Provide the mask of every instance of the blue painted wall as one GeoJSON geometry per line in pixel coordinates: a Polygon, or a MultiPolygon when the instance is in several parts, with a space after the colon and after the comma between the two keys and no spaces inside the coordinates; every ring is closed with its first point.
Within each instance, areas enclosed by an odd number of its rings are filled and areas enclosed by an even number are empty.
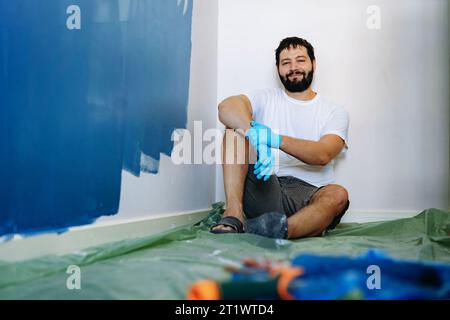
{"type": "Polygon", "coordinates": [[[170,154],[172,148],[171,135],[174,128],[186,128],[190,65],[192,2],[185,7],[184,1],[170,0],[13,0],[0,0],[0,231],[0,235],[25,234],[47,231],[61,231],[70,226],[92,223],[98,216],[117,214],[120,199],[121,172],[123,168],[138,176],[142,170],[157,173],[160,153],[170,154]],[[73,16],[65,11],[70,5],[77,5],[81,11],[81,29],[68,30],[67,23],[73,16]],[[153,158],[150,166],[141,164],[141,153],[153,158]]]}

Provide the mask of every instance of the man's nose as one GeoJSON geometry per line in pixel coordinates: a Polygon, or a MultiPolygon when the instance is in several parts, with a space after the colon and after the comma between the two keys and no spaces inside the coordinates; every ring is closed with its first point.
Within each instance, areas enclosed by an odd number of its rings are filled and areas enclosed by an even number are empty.
{"type": "Polygon", "coordinates": [[[291,64],[291,72],[300,71],[300,66],[298,65],[301,65],[297,62],[295,62],[291,64]]]}
{"type": "Polygon", "coordinates": [[[301,71],[301,69],[297,66],[293,65],[292,67],[291,65],[290,73],[302,72],[301,71]]]}

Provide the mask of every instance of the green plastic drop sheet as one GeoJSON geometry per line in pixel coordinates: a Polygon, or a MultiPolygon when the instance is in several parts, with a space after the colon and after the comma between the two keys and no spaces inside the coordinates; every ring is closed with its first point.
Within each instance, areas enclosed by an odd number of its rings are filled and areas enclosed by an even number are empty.
{"type": "Polygon", "coordinates": [[[219,235],[208,233],[209,226],[220,219],[223,209],[223,203],[215,203],[207,217],[198,223],[175,229],[156,235],[143,238],[126,240],[83,250],[72,254],[60,256],[47,256],[19,262],[0,262],[0,299],[185,299],[188,288],[194,281],[210,278],[220,281],[228,280],[231,275],[224,270],[225,266],[239,266],[243,258],[270,259],[276,261],[289,261],[299,253],[312,253],[320,255],[339,255],[356,256],[364,253],[369,249],[379,249],[396,259],[419,261],[438,261],[450,264],[450,212],[437,209],[427,209],[412,218],[383,222],[375,222],[359,224],[341,224],[334,230],[322,237],[299,239],[294,241],[266,238],[250,234],[229,234],[219,235]],[[69,265],[79,266],[81,273],[81,290],[67,290],[66,282],[70,275],[66,272],[69,265]]]}

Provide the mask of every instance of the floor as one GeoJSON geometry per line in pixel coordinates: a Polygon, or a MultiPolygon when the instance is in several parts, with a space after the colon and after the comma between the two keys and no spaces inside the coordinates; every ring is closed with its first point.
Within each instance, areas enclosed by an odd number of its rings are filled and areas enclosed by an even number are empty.
{"type": "Polygon", "coordinates": [[[0,299],[184,299],[190,286],[197,280],[211,278],[219,281],[229,279],[230,275],[223,267],[228,266],[240,266],[242,259],[252,257],[258,259],[266,258],[275,261],[290,261],[300,253],[311,253],[320,255],[357,256],[375,248],[394,258],[416,261],[429,261],[442,262],[450,265],[450,212],[433,209],[425,210],[414,217],[383,222],[341,224],[324,237],[303,239],[293,241],[269,239],[250,234],[216,235],[208,233],[208,226],[218,220],[223,210],[222,204],[216,204],[206,218],[197,224],[179,228],[157,235],[137,239],[121,241],[83,250],[74,254],[59,256],[50,256],[14,263],[0,261],[0,299]],[[66,285],[70,275],[66,272],[71,264],[80,267],[81,290],[69,290],[66,285]]]}

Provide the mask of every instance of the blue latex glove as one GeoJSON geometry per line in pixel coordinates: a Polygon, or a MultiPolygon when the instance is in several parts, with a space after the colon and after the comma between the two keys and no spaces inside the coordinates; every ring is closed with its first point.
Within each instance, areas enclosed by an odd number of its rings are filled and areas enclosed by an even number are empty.
{"type": "Polygon", "coordinates": [[[281,145],[281,136],[273,132],[269,127],[255,121],[250,121],[251,128],[247,132],[246,136],[251,144],[255,147],[264,144],[270,147],[279,149],[281,145]]]}
{"type": "Polygon", "coordinates": [[[275,161],[275,157],[272,153],[271,148],[265,144],[261,144],[256,147],[257,153],[257,161],[254,167],[254,174],[258,180],[263,179],[263,181],[267,181],[272,174],[275,161]]]}

